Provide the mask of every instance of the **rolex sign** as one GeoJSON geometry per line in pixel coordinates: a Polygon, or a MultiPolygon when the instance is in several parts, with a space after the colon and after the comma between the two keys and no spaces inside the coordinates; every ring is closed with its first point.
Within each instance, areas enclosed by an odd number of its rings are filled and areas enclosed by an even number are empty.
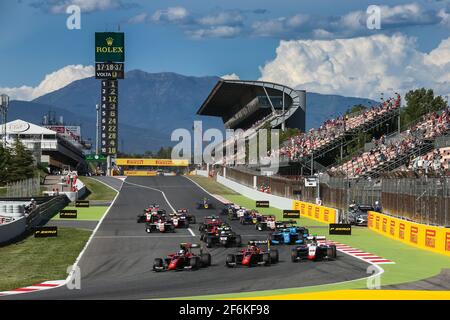
{"type": "Polygon", "coordinates": [[[95,62],[124,62],[124,33],[120,32],[95,32],[95,62]]]}

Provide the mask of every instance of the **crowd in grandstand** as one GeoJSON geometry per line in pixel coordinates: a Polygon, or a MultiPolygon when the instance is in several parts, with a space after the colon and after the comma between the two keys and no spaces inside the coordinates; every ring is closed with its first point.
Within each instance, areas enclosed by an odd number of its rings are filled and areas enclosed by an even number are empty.
{"type": "Polygon", "coordinates": [[[443,154],[448,151],[442,151],[442,153],[440,149],[436,149],[425,155],[417,157],[411,160],[407,168],[408,171],[417,171],[425,173],[434,172],[442,172],[446,170],[450,169],[448,163],[446,163],[446,159],[443,154]]]}
{"type": "Polygon", "coordinates": [[[400,142],[386,142],[384,136],[375,142],[375,147],[368,151],[354,157],[349,161],[337,167],[332,167],[331,172],[342,172],[351,177],[358,177],[375,169],[380,165],[386,162],[396,158],[423,143],[425,139],[431,139],[450,131],[450,110],[446,109],[440,114],[434,112],[425,116],[423,120],[406,131],[401,134],[402,138],[400,142]]]}
{"type": "Polygon", "coordinates": [[[351,116],[347,115],[325,121],[318,129],[312,129],[307,132],[290,138],[287,144],[280,149],[280,155],[287,157],[293,161],[297,160],[302,157],[309,155],[321,147],[342,136],[346,131],[350,131],[361,126],[362,125],[395,109],[400,107],[401,101],[400,95],[398,95],[394,98],[390,98],[380,105],[367,109],[355,116],[351,116]]]}

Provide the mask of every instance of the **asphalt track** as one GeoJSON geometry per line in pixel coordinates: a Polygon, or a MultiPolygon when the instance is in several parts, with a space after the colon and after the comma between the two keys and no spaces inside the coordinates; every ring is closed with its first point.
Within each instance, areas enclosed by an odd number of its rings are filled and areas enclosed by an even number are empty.
{"type": "MultiPolygon", "coordinates": [[[[335,261],[320,262],[290,263],[289,246],[279,246],[280,262],[269,267],[242,268],[230,269],[225,267],[226,254],[238,250],[234,248],[218,248],[210,249],[213,266],[196,271],[167,272],[156,273],[151,270],[154,258],[160,257],[179,249],[180,242],[199,242],[198,231],[198,224],[192,226],[195,237],[186,229],[177,229],[176,234],[145,233],[144,224],[136,223],[136,217],[148,204],[157,203],[164,209],[170,212],[170,208],[160,190],[164,192],[169,202],[175,209],[186,208],[197,216],[197,222],[204,216],[219,212],[215,210],[196,210],[196,202],[210,196],[185,177],[128,177],[122,188],[120,193],[79,262],[81,273],[81,289],[68,290],[65,286],[45,291],[2,297],[8,299],[147,299],[230,293],[309,286],[346,281],[366,277],[367,263],[340,253],[335,261]]],[[[232,222],[233,229],[243,236],[243,242],[253,239],[265,239],[267,234],[256,231],[253,226],[243,226],[236,222],[232,222]]],[[[218,209],[222,205],[215,199],[210,199],[218,209]]]]}

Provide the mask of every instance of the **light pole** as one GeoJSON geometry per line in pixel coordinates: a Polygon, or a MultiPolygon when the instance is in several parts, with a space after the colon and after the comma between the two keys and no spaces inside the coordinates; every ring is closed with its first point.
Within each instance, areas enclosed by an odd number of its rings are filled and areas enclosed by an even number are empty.
{"type": "Polygon", "coordinates": [[[0,110],[2,118],[3,130],[3,147],[6,148],[6,130],[7,116],[7,112],[9,105],[9,96],[5,94],[1,94],[0,99],[1,103],[0,106],[0,110]]]}

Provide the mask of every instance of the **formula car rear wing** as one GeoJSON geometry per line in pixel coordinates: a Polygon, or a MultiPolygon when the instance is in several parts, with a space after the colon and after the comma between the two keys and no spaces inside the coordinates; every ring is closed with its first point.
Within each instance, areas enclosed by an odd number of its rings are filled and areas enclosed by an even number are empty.
{"type": "Polygon", "coordinates": [[[308,236],[307,239],[309,240],[313,240],[315,238],[317,240],[326,240],[326,237],[324,236],[308,236]]]}

